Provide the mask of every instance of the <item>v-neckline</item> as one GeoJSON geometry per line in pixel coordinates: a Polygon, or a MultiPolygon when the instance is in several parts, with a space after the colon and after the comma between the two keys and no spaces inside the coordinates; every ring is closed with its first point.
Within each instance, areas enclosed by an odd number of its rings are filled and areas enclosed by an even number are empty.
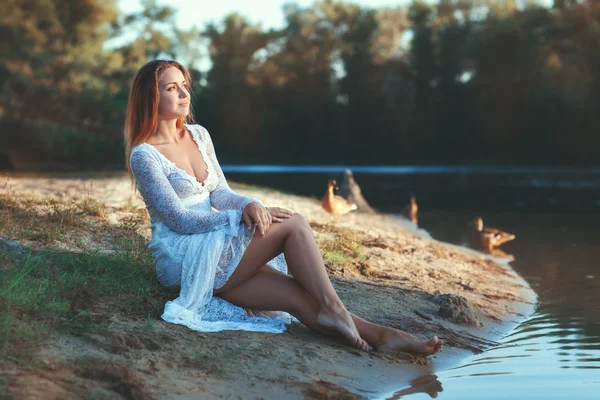
{"type": "Polygon", "coordinates": [[[202,187],[205,187],[206,182],[208,179],[210,173],[209,170],[209,166],[205,156],[202,150],[199,142],[197,142],[194,134],[187,124],[184,124],[184,126],[191,137],[192,141],[196,144],[197,149],[199,152],[206,166],[207,176],[205,180],[201,183],[195,175],[191,175],[188,171],[179,167],[171,160],[155,147],[157,146],[146,142],[142,143],[150,146],[155,151],[174,168],[184,174],[188,178],[192,180],[202,187]]]}

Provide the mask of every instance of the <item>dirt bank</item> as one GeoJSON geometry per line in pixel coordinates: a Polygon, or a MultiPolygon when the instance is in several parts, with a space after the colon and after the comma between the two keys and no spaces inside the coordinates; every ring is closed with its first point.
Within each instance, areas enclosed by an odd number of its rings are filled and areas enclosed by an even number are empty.
{"type": "MultiPolygon", "coordinates": [[[[23,366],[9,359],[1,360],[3,392],[18,398],[71,399],[95,398],[170,399],[213,398],[367,398],[408,386],[411,380],[455,363],[458,357],[485,349],[533,309],[535,295],[524,281],[507,266],[480,253],[433,240],[409,223],[391,216],[352,213],[333,224],[317,200],[244,185],[233,185],[238,192],[261,199],[266,205],[286,207],[304,215],[313,227],[333,282],[341,297],[352,312],[373,322],[398,328],[421,337],[436,335],[445,340],[446,346],[439,355],[426,359],[403,354],[391,356],[376,353],[364,354],[332,339],[320,337],[301,325],[293,325],[288,332],[279,335],[242,332],[228,332],[200,334],[183,327],[165,324],[155,312],[147,318],[135,318],[122,310],[118,302],[104,297],[93,304],[101,312],[111,316],[110,326],[100,332],[83,335],[51,334],[35,348],[41,362],[34,366],[23,366]]],[[[137,221],[133,229],[148,240],[150,231],[143,203],[130,187],[128,179],[122,175],[102,177],[70,178],[7,177],[0,175],[0,194],[14,203],[34,198],[29,211],[45,216],[44,202],[94,204],[96,212],[85,213],[83,222],[72,228],[72,232],[41,240],[34,235],[20,235],[0,226],[0,236],[37,249],[52,248],[75,252],[120,251],[110,238],[119,228],[130,227],[132,219],[137,221]]],[[[14,220],[15,210],[0,203],[0,211],[14,220]]]]}

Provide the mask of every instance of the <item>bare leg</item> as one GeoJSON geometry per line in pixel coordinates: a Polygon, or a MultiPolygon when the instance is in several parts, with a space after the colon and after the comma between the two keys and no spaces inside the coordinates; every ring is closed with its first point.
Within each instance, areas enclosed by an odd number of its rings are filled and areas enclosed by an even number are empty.
{"type": "MultiPolygon", "coordinates": [[[[331,331],[324,329],[317,323],[320,307],[314,299],[299,283],[295,278],[280,273],[266,268],[262,269],[245,282],[232,289],[219,292],[218,296],[232,303],[242,307],[252,309],[285,311],[293,315],[310,328],[322,334],[330,334],[331,331]]],[[[371,346],[382,352],[390,352],[403,351],[415,354],[427,355],[436,354],[441,348],[444,342],[436,337],[421,341],[409,334],[399,330],[374,324],[355,316],[351,315],[361,337],[371,346]]]]}
{"type": "MultiPolygon", "coordinates": [[[[321,254],[314,238],[312,229],[306,220],[298,213],[282,222],[273,224],[264,236],[255,234],[235,271],[225,285],[214,293],[217,294],[228,291],[247,281],[251,277],[270,260],[283,252],[288,264],[289,272],[295,277],[297,281],[314,299],[319,307],[316,320],[316,324],[322,328],[335,330],[340,333],[355,346],[366,351],[370,350],[368,344],[361,338],[353,320],[335,291],[328,277],[321,254]]],[[[282,310],[276,306],[275,310],[282,310]]]]}

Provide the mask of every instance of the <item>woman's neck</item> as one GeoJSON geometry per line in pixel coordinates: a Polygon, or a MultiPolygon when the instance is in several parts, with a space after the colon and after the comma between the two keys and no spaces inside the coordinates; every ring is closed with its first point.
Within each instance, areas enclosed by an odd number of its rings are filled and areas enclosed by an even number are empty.
{"type": "Polygon", "coordinates": [[[159,119],[158,123],[157,128],[153,136],[154,141],[162,143],[178,143],[182,140],[181,129],[177,129],[177,119],[169,119],[161,120],[159,119]]]}

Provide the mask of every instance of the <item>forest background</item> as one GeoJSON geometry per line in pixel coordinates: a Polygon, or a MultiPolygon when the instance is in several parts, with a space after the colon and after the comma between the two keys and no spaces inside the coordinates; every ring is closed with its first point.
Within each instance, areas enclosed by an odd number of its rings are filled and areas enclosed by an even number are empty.
{"type": "Polygon", "coordinates": [[[551,6],[508,0],[443,0],[436,3],[414,2],[404,7],[370,8],[349,2],[323,0],[306,7],[287,3],[281,10],[285,17],[284,27],[265,29],[237,13],[229,14],[222,21],[181,30],[175,20],[176,12],[187,12],[145,0],[141,11],[128,14],[119,11],[115,0],[3,0],[0,4],[0,169],[122,170],[124,166],[123,124],[130,82],[138,68],[152,58],[178,59],[192,70],[195,119],[211,132],[221,163],[235,164],[464,165],[599,166],[600,156],[600,0],[555,0],[551,6]],[[205,72],[196,67],[201,59],[209,57],[212,65],[205,72]]]}

